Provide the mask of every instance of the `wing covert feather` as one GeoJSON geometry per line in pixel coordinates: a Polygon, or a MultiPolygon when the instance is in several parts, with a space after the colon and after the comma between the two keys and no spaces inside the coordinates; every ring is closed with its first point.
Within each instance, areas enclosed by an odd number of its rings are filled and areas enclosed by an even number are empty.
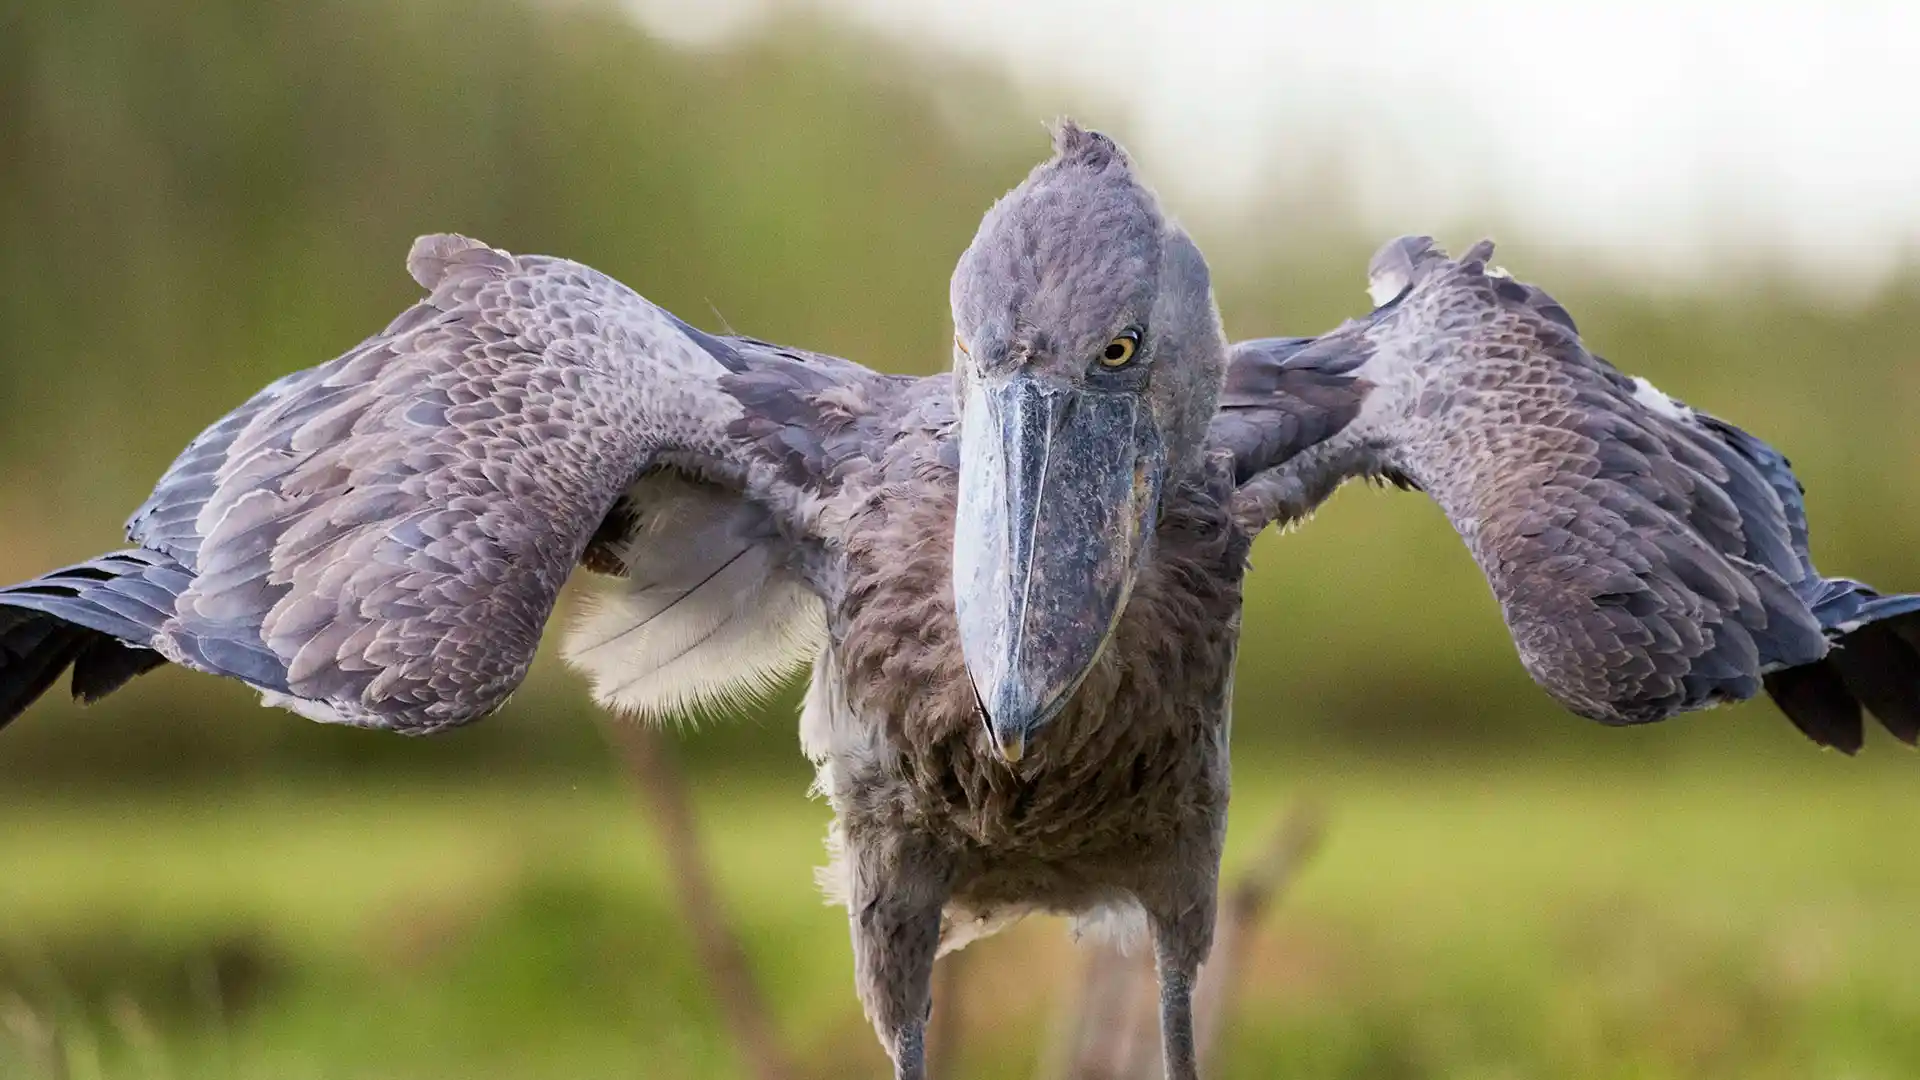
{"type": "MultiPolygon", "coordinates": [[[[154,647],[177,663],[246,680],[280,704],[317,719],[424,733],[470,721],[499,707],[524,676],[562,585],[620,496],[650,469],[667,463],[760,506],[761,519],[796,512],[810,475],[766,463],[741,425],[747,410],[726,387],[749,366],[740,347],[694,330],[603,274],[567,260],[510,255],[464,238],[444,236],[417,241],[408,267],[430,295],[380,333],[327,364],[280,379],[207,431],[184,451],[128,526],[133,541],[171,555],[195,576],[154,647]]],[[[850,378],[865,370],[836,360],[834,371],[850,378]]],[[[805,532],[796,518],[786,535],[805,532]]]]}
{"type": "MultiPolygon", "coordinates": [[[[1308,344],[1295,346],[1285,365],[1298,386],[1310,368],[1322,378],[1344,378],[1353,403],[1333,429],[1298,437],[1299,425],[1271,424],[1266,443],[1237,431],[1256,416],[1287,417],[1305,408],[1277,381],[1267,396],[1227,397],[1215,426],[1216,443],[1234,452],[1242,483],[1236,514],[1249,527],[1304,517],[1348,477],[1405,478],[1438,502],[1484,572],[1528,671],[1566,708],[1606,723],[1639,723],[1756,694],[1765,673],[1816,662],[1828,651],[1827,633],[1803,593],[1820,580],[1805,553],[1805,518],[1784,460],[1759,441],[1623,375],[1584,347],[1569,315],[1545,293],[1488,268],[1491,244],[1451,262],[1418,237],[1375,259],[1377,294],[1393,292],[1382,308],[1308,344]]],[[[1233,366],[1273,363],[1242,345],[1233,366]]]]}

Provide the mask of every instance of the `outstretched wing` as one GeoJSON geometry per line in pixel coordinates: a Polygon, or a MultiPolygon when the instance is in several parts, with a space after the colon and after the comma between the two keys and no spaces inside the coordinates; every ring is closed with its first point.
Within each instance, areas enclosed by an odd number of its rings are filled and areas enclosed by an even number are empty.
{"type": "Polygon", "coordinates": [[[1920,635],[1904,638],[1884,628],[1887,663],[1846,686],[1822,664],[1831,643],[1875,620],[1907,616],[1920,603],[1821,578],[1811,563],[1798,485],[1779,453],[1740,429],[1679,403],[1586,350],[1568,313],[1543,292],[1487,267],[1493,248],[1484,242],[1455,262],[1422,237],[1397,240],[1380,250],[1370,270],[1377,311],[1318,339],[1269,339],[1236,346],[1213,436],[1237,463],[1236,517],[1249,529],[1303,518],[1349,477],[1385,479],[1426,491],[1442,508],[1477,560],[1497,598],[1526,668],[1563,706],[1606,723],[1638,723],[1753,695],[1765,684],[1797,723],[1817,740],[1850,749],[1859,742],[1859,700],[1866,700],[1898,735],[1914,737],[1901,710],[1920,706],[1920,635]],[[1839,608],[1865,604],[1874,613],[1848,623],[1839,608]]]}
{"type": "MultiPolygon", "coordinates": [[[[127,526],[131,540],[168,563],[169,596],[147,597],[134,631],[101,622],[106,631],[194,669],[238,678],[262,690],[269,701],[322,720],[424,733],[467,722],[498,708],[524,677],[560,588],[578,561],[627,579],[582,629],[570,652],[610,702],[657,710],[752,686],[785,663],[810,657],[822,620],[819,601],[796,562],[796,547],[814,536],[823,496],[857,457],[865,431],[847,417],[882,410],[899,383],[843,360],[698,332],[599,272],[566,260],[513,256],[464,238],[440,235],[416,242],[408,268],[430,295],[383,331],[332,362],[280,379],[192,442],[127,526]]],[[[81,583],[17,586],[0,604],[125,607],[114,579],[92,575],[81,583]]]]}

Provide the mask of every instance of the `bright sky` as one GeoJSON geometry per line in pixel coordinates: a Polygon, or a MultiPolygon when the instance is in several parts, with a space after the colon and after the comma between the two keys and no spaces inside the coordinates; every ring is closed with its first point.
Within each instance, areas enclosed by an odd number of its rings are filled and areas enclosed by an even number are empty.
{"type": "MultiPolygon", "coordinates": [[[[1384,235],[1405,231],[1501,229],[1567,245],[1610,261],[1689,273],[1727,273],[1786,252],[1815,276],[1871,283],[1920,248],[1920,3],[1674,5],[1570,0],[1501,5],[1470,0],[1361,0],[1316,4],[1223,0],[1158,3],[1084,0],[783,0],[827,10],[920,45],[939,44],[998,66],[1025,92],[1038,120],[1067,110],[1120,128],[1176,199],[1236,200],[1345,156],[1362,222],[1384,235]]],[[[646,24],[667,36],[707,43],[750,26],[780,0],[629,0],[646,24]]]]}

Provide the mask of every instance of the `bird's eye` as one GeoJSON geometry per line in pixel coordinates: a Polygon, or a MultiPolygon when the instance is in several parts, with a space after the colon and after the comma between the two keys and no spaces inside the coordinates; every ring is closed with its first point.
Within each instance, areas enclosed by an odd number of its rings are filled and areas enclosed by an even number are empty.
{"type": "Polygon", "coordinates": [[[1112,339],[1104,348],[1100,356],[1101,363],[1108,368],[1118,368],[1126,365],[1134,358],[1140,338],[1138,330],[1129,329],[1112,339]]]}
{"type": "Polygon", "coordinates": [[[953,339],[955,347],[965,356],[971,357],[970,349],[956,331],[953,339]]]}

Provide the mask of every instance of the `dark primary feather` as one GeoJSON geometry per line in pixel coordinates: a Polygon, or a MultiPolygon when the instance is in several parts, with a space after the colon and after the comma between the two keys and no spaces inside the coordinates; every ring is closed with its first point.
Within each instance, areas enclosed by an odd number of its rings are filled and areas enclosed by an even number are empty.
{"type": "Polygon", "coordinates": [[[190,574],[166,553],[137,549],[104,556],[0,590],[0,727],[14,718],[72,667],[72,696],[84,702],[94,701],[166,660],[148,646],[171,614],[173,604],[190,580],[190,574]]]}
{"type": "MultiPolygon", "coordinates": [[[[317,719],[424,732],[464,723],[497,708],[523,677],[562,583],[584,553],[596,568],[618,570],[652,544],[648,569],[672,583],[715,549],[683,542],[694,538],[760,551],[757,575],[728,577],[726,595],[700,598],[741,609],[751,631],[755,600],[789,583],[780,567],[792,542],[809,534],[803,506],[816,469],[845,458],[825,403],[835,390],[885,385],[848,361],[701,333],[594,270],[562,260],[513,256],[461,237],[418,241],[408,267],[431,295],[341,358],[278,380],[192,441],[127,525],[136,547],[0,591],[0,723],[14,716],[71,664],[76,695],[92,700],[165,660],[247,682],[280,703],[317,719]],[[764,464],[756,445],[777,436],[753,426],[745,399],[772,400],[762,388],[774,368],[821,403],[812,416],[787,416],[777,435],[790,449],[777,469],[764,464]],[[668,505],[631,506],[622,500],[630,486],[667,467],[705,488],[651,486],[668,505]],[[693,533],[672,511],[693,501],[712,509],[698,526],[745,524],[747,531],[693,533]]],[[[667,656],[642,650],[624,672],[667,656]]],[[[699,641],[671,646],[698,659],[699,641]]]]}
{"type": "Polygon", "coordinates": [[[39,612],[21,609],[0,609],[0,718],[12,718],[49,688],[92,640],[108,639],[104,635],[39,612]]]}
{"type": "Polygon", "coordinates": [[[1606,723],[1639,723],[1768,691],[1797,726],[1818,741],[1850,752],[1860,746],[1862,705],[1909,743],[1920,728],[1920,661],[1913,621],[1920,597],[1883,597],[1856,582],[1821,577],[1811,562],[1802,491],[1783,456],[1761,440],[1622,374],[1583,345],[1571,316],[1544,291],[1488,269],[1490,243],[1449,261],[1424,237],[1391,242],[1374,261],[1375,295],[1392,294],[1381,309],[1318,339],[1271,339],[1238,345],[1214,431],[1214,445],[1232,453],[1242,485],[1236,515],[1248,526],[1301,517],[1348,477],[1405,475],[1439,502],[1488,577],[1527,668],[1565,707],[1606,723]]]}

